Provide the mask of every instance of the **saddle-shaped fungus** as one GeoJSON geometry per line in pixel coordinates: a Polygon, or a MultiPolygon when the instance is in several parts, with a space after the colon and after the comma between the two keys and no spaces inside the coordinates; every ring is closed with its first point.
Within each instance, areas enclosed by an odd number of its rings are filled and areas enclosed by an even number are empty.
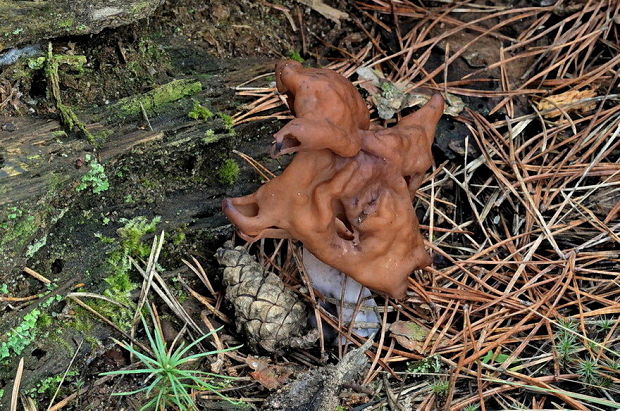
{"type": "Polygon", "coordinates": [[[291,110],[296,117],[275,134],[274,156],[296,152],[292,161],[281,175],[267,182],[251,195],[223,200],[223,210],[245,240],[254,241],[263,238],[293,238],[301,241],[305,247],[320,260],[344,273],[371,289],[399,298],[405,297],[409,273],[430,264],[430,257],[426,252],[411,200],[431,163],[431,148],[436,126],[443,111],[443,98],[437,94],[421,109],[405,117],[392,128],[370,127],[369,112],[360,95],[348,80],[331,70],[306,68],[294,61],[284,61],[276,64],[276,81],[279,92],[285,94],[291,110]]]}

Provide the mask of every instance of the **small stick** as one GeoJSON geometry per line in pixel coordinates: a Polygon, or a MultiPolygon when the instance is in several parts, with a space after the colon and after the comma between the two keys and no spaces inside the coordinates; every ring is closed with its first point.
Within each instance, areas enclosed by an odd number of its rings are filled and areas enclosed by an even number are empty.
{"type": "Polygon", "coordinates": [[[34,270],[28,267],[23,267],[23,271],[31,276],[36,279],[46,284],[50,284],[51,282],[50,280],[45,277],[34,270]]]}
{"type": "Polygon", "coordinates": [[[75,360],[84,341],[82,338],[72,358],[63,375],[53,396],[48,406],[48,411],[49,411],[54,403],[54,399],[55,400],[64,381],[71,367],[75,360]]]}
{"type": "Polygon", "coordinates": [[[148,127],[150,131],[153,131],[151,124],[146,111],[142,103],[140,101],[140,106],[142,115],[144,119],[147,123],[148,127]]]}
{"type": "Polygon", "coordinates": [[[19,391],[20,386],[23,372],[24,362],[23,356],[19,362],[12,390],[12,394],[10,408],[11,411],[17,411],[17,407],[19,391]]]}
{"type": "Polygon", "coordinates": [[[37,294],[25,297],[4,297],[0,296],[0,301],[7,302],[20,302],[31,301],[39,298],[41,296],[37,294]]]}

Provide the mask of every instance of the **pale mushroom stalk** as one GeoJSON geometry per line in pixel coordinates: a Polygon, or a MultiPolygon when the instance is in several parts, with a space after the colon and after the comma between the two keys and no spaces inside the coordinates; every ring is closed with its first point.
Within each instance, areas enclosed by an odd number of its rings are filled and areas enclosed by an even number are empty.
{"type": "Polygon", "coordinates": [[[370,290],[353,279],[319,260],[307,249],[303,247],[303,264],[312,284],[313,288],[317,290],[324,296],[342,303],[343,304],[335,304],[338,317],[343,324],[347,325],[353,322],[353,333],[366,338],[379,330],[380,320],[375,308],[377,305],[370,290]],[[359,310],[355,309],[360,301],[359,310]]]}

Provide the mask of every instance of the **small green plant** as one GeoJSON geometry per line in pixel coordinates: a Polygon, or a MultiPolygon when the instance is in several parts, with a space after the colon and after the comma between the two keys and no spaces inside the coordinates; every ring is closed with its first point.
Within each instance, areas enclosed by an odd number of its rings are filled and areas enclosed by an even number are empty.
{"type": "Polygon", "coordinates": [[[615,322],[613,319],[609,318],[605,318],[601,319],[596,322],[596,327],[601,331],[608,331],[611,329],[615,322]]]}
{"type": "Polygon", "coordinates": [[[9,292],[8,286],[6,284],[2,283],[0,285],[0,294],[8,294],[9,292]]]}
{"type": "Polygon", "coordinates": [[[573,359],[578,347],[576,336],[574,333],[577,329],[577,324],[571,320],[559,319],[558,324],[559,328],[556,334],[556,352],[561,362],[566,363],[573,359]]]}
{"type": "Polygon", "coordinates": [[[577,373],[581,378],[583,382],[590,384],[594,384],[598,382],[598,367],[595,361],[588,360],[584,360],[579,362],[577,369],[577,373]]]}
{"type": "Polygon", "coordinates": [[[16,207],[9,207],[8,209],[9,213],[6,217],[10,220],[14,220],[22,216],[23,212],[22,210],[16,207]]]}
{"type": "Polygon", "coordinates": [[[109,183],[103,166],[94,158],[89,153],[85,157],[85,161],[88,165],[89,169],[85,175],[83,175],[80,183],[76,189],[79,192],[91,187],[94,194],[96,194],[105,191],[109,188],[109,183]]]}
{"type": "Polygon", "coordinates": [[[437,380],[431,384],[431,389],[434,394],[439,397],[445,397],[448,393],[449,387],[450,389],[450,384],[448,380],[439,379],[441,380],[437,380]]]}
{"type": "Polygon", "coordinates": [[[22,210],[18,208],[13,206],[14,207],[8,207],[7,209],[8,213],[6,216],[6,220],[9,220],[8,221],[4,223],[0,223],[0,228],[3,229],[8,229],[9,227],[9,222],[19,219],[22,216],[23,212],[22,210]]]}
{"type": "Polygon", "coordinates": [[[55,302],[63,298],[60,294],[47,299],[39,305],[39,307],[32,310],[24,316],[22,320],[17,326],[6,333],[6,339],[0,343],[0,364],[13,354],[18,355],[35,340],[38,334],[37,325],[42,325],[38,322],[43,313],[43,311],[55,302]]]}
{"type": "Polygon", "coordinates": [[[462,411],[477,411],[479,408],[479,404],[471,404],[465,407],[464,407],[462,411]]]}
{"type": "Polygon", "coordinates": [[[32,388],[23,392],[26,396],[34,398],[41,395],[46,395],[51,396],[58,387],[63,378],[68,378],[73,377],[78,375],[78,372],[74,370],[70,370],[64,377],[62,374],[48,377],[40,381],[32,388]]]}
{"type": "Polygon", "coordinates": [[[563,362],[568,362],[574,355],[578,347],[575,340],[576,340],[574,336],[570,334],[563,334],[557,336],[556,351],[560,360],[563,362]]]}
{"type": "Polygon", "coordinates": [[[144,317],[141,318],[153,356],[145,355],[127,344],[115,340],[115,342],[136,356],[144,367],[139,369],[113,371],[104,373],[101,375],[118,375],[141,374],[147,376],[148,385],[133,391],[127,392],[114,393],[113,395],[131,395],[143,392],[149,400],[140,410],[153,409],[157,410],[175,407],[181,410],[198,410],[191,395],[191,390],[209,391],[214,393],[230,403],[236,404],[238,403],[219,392],[225,386],[224,381],[236,379],[232,377],[191,369],[191,364],[199,359],[220,353],[234,350],[239,347],[233,347],[222,350],[217,350],[188,355],[190,350],[195,347],[202,341],[211,336],[222,328],[214,330],[197,339],[187,346],[182,345],[167,347],[161,330],[151,310],[150,314],[154,329],[152,333],[144,317]]]}
{"type": "Polygon", "coordinates": [[[198,101],[194,100],[194,104],[192,109],[189,113],[188,111],[188,116],[190,119],[197,120],[207,120],[212,117],[213,117],[213,113],[207,108],[201,105],[198,101]]]}
{"type": "Polygon", "coordinates": [[[565,333],[570,333],[570,331],[577,332],[578,325],[573,319],[567,318],[569,319],[559,319],[558,321],[558,325],[560,329],[559,333],[560,332],[565,333]]]}
{"type": "Polygon", "coordinates": [[[431,373],[439,373],[442,369],[442,365],[438,356],[439,355],[434,355],[427,357],[420,361],[415,362],[409,365],[408,370],[410,372],[415,376],[431,373]]]}
{"type": "Polygon", "coordinates": [[[235,160],[231,159],[226,159],[223,164],[218,170],[218,178],[220,182],[226,185],[231,185],[235,183],[238,178],[240,171],[239,166],[235,160]]]}

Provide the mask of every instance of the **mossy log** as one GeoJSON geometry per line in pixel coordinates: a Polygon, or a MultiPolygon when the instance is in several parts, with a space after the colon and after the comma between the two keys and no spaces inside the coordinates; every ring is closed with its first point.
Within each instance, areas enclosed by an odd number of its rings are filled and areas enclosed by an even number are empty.
{"type": "Polygon", "coordinates": [[[162,4],[164,0],[90,0],[84,1],[62,0],[46,0],[30,1],[0,0],[0,51],[21,45],[66,35],[79,35],[97,33],[108,27],[112,28],[127,24],[149,16],[158,6],[162,4]]]}
{"type": "MultiPolygon", "coordinates": [[[[234,92],[229,84],[241,78],[251,78],[257,71],[268,70],[272,63],[234,60],[222,67],[218,74],[172,81],[144,94],[124,99],[119,103],[75,112],[93,134],[100,137],[94,145],[77,133],[66,132],[57,120],[26,117],[0,117],[0,278],[0,283],[9,293],[0,291],[0,296],[29,296],[47,292],[45,285],[24,274],[23,267],[30,267],[52,280],[56,291],[65,296],[78,283],[86,284],[82,290],[99,293],[107,286],[103,280],[109,273],[109,246],[99,238],[115,238],[123,222],[138,216],[162,218],[156,231],[165,230],[169,235],[160,264],[169,269],[178,268],[187,253],[204,256],[205,267],[217,265],[211,256],[233,230],[221,213],[220,204],[223,196],[237,196],[254,190],[261,181],[252,168],[239,161],[240,173],[234,184],[221,179],[219,169],[232,159],[232,149],[236,149],[278,168],[268,157],[270,136],[279,128],[277,122],[247,125],[231,131],[223,116],[215,115],[207,120],[195,120],[187,116],[197,101],[216,114],[236,112],[234,92]],[[94,160],[105,171],[106,189],[98,190],[80,187],[101,175],[101,169],[88,180],[94,160]],[[124,112],[123,107],[141,108],[124,112]]],[[[83,330],[74,328],[55,334],[42,330],[40,336],[21,352],[0,364],[0,389],[9,392],[16,362],[24,356],[27,369],[21,386],[29,387],[43,377],[62,372],[82,338],[101,341],[111,334],[111,329],[83,330]]],[[[23,323],[24,316],[47,301],[51,293],[20,309],[20,304],[0,300],[0,329],[11,330],[23,323]]],[[[75,318],[67,303],[62,301],[45,308],[57,316],[75,318]]],[[[82,347],[89,352],[79,357],[85,361],[98,349],[95,342],[82,347]]],[[[53,328],[63,327],[62,323],[54,323],[53,328]]],[[[76,324],[65,319],[64,324],[76,324]]]]}

